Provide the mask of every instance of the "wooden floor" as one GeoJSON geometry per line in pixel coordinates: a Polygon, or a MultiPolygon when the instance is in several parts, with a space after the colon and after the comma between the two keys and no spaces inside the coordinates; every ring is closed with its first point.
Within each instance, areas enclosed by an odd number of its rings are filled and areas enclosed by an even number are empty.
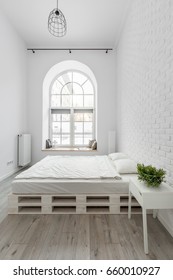
{"type": "Polygon", "coordinates": [[[149,255],[145,255],[143,249],[142,222],[142,215],[133,215],[130,221],[126,215],[11,215],[7,216],[7,195],[11,190],[11,183],[13,176],[9,179],[0,183],[0,220],[2,221],[0,225],[0,259],[47,259],[51,260],[56,259],[89,259],[94,260],[107,259],[169,259],[173,260],[173,239],[157,219],[153,219],[151,215],[148,215],[149,251],[149,255]]]}

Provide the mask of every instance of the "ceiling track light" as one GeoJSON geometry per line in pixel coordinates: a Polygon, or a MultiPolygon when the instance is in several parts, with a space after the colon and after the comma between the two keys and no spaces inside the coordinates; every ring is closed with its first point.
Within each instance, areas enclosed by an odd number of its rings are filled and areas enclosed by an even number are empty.
{"type": "Polygon", "coordinates": [[[57,1],[57,8],[53,9],[50,13],[48,19],[48,29],[51,34],[56,37],[62,37],[66,35],[67,29],[67,25],[65,17],[61,11],[58,7],[58,0],[57,1]]]}

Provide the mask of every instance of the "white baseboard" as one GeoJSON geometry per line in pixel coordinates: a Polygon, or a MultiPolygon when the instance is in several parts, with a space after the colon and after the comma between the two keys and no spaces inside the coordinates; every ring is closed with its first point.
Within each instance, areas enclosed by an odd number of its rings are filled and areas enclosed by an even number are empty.
{"type": "Polygon", "coordinates": [[[162,216],[158,213],[158,218],[159,220],[166,229],[168,231],[173,238],[173,229],[162,216]]]}
{"type": "Polygon", "coordinates": [[[30,167],[30,165],[25,165],[27,166],[18,167],[13,170],[10,172],[0,177],[0,182],[8,178],[18,172],[23,170],[24,169],[28,167],[30,167]]]}
{"type": "Polygon", "coordinates": [[[6,179],[16,173],[21,169],[19,168],[17,168],[12,171],[0,177],[0,182],[6,179]]]}

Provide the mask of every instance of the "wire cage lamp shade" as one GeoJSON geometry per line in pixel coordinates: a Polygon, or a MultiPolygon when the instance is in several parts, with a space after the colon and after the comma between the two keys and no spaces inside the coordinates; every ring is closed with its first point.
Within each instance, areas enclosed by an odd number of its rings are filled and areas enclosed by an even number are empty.
{"type": "Polygon", "coordinates": [[[57,1],[57,8],[54,9],[50,12],[48,20],[48,29],[51,34],[56,37],[62,37],[66,34],[67,30],[67,25],[65,17],[61,11],[58,7],[58,0],[57,1]]]}

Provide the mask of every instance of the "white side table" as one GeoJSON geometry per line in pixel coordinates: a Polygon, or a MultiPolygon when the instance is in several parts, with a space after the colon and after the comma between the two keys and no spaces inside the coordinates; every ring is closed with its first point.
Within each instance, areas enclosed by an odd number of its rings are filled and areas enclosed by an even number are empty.
{"type": "Polygon", "coordinates": [[[147,212],[146,214],[147,209],[153,209],[153,217],[155,218],[157,214],[157,210],[160,209],[173,209],[173,188],[168,185],[164,183],[163,183],[157,188],[152,187],[148,187],[142,182],[141,182],[137,179],[132,179],[130,180],[129,189],[129,195],[128,216],[129,220],[131,217],[131,202],[132,196],[134,196],[142,208],[143,224],[144,250],[147,255],[148,253],[148,243],[147,222],[147,212]]]}

